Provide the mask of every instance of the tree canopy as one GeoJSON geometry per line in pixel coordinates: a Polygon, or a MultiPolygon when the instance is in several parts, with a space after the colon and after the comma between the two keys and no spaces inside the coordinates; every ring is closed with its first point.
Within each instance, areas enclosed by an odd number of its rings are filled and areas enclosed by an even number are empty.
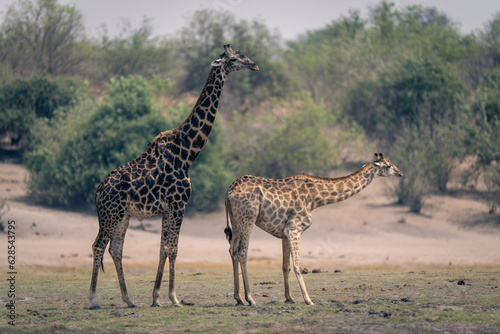
{"type": "Polygon", "coordinates": [[[237,176],[252,174],[279,178],[303,171],[328,177],[336,167],[356,156],[363,162],[376,150],[385,152],[405,173],[405,177],[394,191],[398,201],[419,213],[426,195],[449,192],[451,172],[462,160],[473,157],[471,168],[461,175],[464,190],[475,186],[480,178],[487,186],[484,197],[495,210],[499,201],[500,71],[500,11],[477,33],[461,34],[458,23],[434,7],[401,6],[385,1],[379,3],[363,18],[358,8],[317,30],[308,31],[291,41],[283,41],[279,33],[258,20],[246,21],[227,11],[196,10],[176,36],[155,36],[152,22],[147,18],[136,28],[125,22],[119,36],[109,36],[105,30],[100,38],[86,37],[81,13],[76,6],[59,4],[57,0],[14,0],[0,21],[0,135],[3,149],[24,150],[24,164],[32,171],[28,186],[33,196],[46,203],[71,207],[91,208],[96,186],[109,172],[137,156],[159,132],[176,127],[189,113],[210,70],[210,64],[222,51],[222,45],[228,42],[258,64],[261,70],[253,73],[246,71],[229,76],[223,92],[215,127],[207,145],[191,170],[194,191],[190,210],[212,211],[218,209],[226,188],[237,176]],[[24,145],[13,145],[22,137],[24,145]]]}

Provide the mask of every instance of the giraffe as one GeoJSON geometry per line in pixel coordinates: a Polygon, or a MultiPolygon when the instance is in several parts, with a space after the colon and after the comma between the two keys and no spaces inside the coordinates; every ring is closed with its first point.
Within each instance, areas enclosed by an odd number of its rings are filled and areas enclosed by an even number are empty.
{"type": "Polygon", "coordinates": [[[123,301],[130,307],[135,307],[128,294],[125,282],[122,261],[123,244],[131,216],[140,220],[162,214],[161,242],[159,262],[153,293],[152,307],[159,307],[159,293],[166,260],[169,259],[169,298],[173,306],[182,306],[177,299],[175,288],[175,264],[179,235],[185,208],[191,193],[191,184],[188,171],[207,141],[216,117],[216,113],[223,85],[229,73],[246,69],[258,71],[259,67],[247,57],[238,51],[233,51],[228,43],[222,54],[211,63],[211,69],[208,78],[192,111],[183,123],[175,129],[160,133],[149,146],[147,150],[134,160],[112,171],[96,190],[95,199],[99,223],[99,230],[93,246],[93,268],[89,296],[91,310],[100,308],[96,300],[96,288],[99,268],[103,268],[103,255],[109,242],[109,252],[115,264],[123,301]]]}
{"type": "Polygon", "coordinates": [[[255,224],[269,234],[282,239],[283,262],[282,267],[284,278],[285,302],[294,303],[294,299],[290,295],[288,278],[290,271],[290,257],[293,262],[293,268],[299,284],[306,305],[314,305],[309,296],[300,269],[299,244],[301,233],[311,226],[312,222],[311,211],[322,206],[342,201],[356,194],[365,188],[376,178],[380,176],[404,176],[401,171],[380,153],[375,153],[376,158],[374,162],[366,164],[358,171],[345,177],[335,178],[326,178],[300,174],[283,179],[277,180],[248,175],[241,177],[231,184],[227,190],[225,199],[227,227],[224,231],[230,244],[229,252],[232,258],[234,277],[234,297],[238,305],[244,305],[239,293],[239,265],[241,269],[246,301],[252,306],[257,306],[250,293],[247,269],[247,257],[250,235],[255,224]]]}

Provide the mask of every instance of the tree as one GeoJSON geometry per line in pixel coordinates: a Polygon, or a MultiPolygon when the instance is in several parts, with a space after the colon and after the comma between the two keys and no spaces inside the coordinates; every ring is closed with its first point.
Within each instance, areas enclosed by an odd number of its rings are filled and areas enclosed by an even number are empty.
{"type": "Polygon", "coordinates": [[[497,12],[492,20],[487,23],[484,31],[480,33],[480,37],[483,42],[486,46],[488,54],[488,56],[491,60],[493,62],[492,66],[500,66],[500,12],[497,12]]]}
{"type": "Polygon", "coordinates": [[[500,67],[486,75],[483,85],[476,90],[475,100],[472,106],[471,111],[464,125],[467,135],[464,145],[466,155],[471,155],[476,158],[475,162],[471,167],[464,175],[464,182],[477,181],[481,175],[485,182],[488,191],[487,198],[491,205],[491,213],[500,207],[500,97],[500,67]]]}
{"type": "Polygon", "coordinates": [[[114,77],[107,86],[108,93],[103,95],[103,100],[90,115],[86,112],[92,105],[84,95],[78,104],[66,113],[60,112],[53,119],[40,123],[37,128],[33,150],[26,155],[25,164],[31,172],[29,183],[30,193],[41,202],[48,204],[84,208],[93,207],[96,187],[110,171],[135,158],[146,149],[148,141],[153,139],[162,131],[168,129],[167,124],[159,109],[152,104],[154,89],[152,84],[140,77],[114,77]]]}
{"type": "Polygon", "coordinates": [[[0,137],[10,136],[11,140],[20,143],[22,149],[26,148],[29,143],[31,133],[35,125],[35,123],[43,119],[50,119],[58,108],[72,105],[76,96],[76,85],[72,80],[62,79],[50,79],[44,76],[27,79],[17,79],[10,83],[0,87],[0,117],[2,121],[0,124],[0,137]]]}
{"type": "Polygon", "coordinates": [[[81,13],[73,6],[59,5],[56,0],[20,0],[10,6],[5,15],[2,26],[2,30],[4,37],[3,47],[1,51],[3,57],[10,65],[13,70],[22,73],[60,74],[72,72],[85,57],[78,48],[78,43],[84,39],[84,29],[81,13]]]}
{"type": "Polygon", "coordinates": [[[176,64],[174,60],[174,53],[173,42],[158,38],[153,37],[153,27],[150,19],[144,18],[141,26],[137,28],[133,28],[128,21],[124,21],[120,35],[114,38],[110,38],[105,31],[95,52],[93,61],[98,65],[96,70],[91,70],[91,74],[99,83],[106,82],[113,76],[119,76],[138,75],[148,78],[156,76],[165,78],[169,74],[176,68],[176,64]]]}
{"type": "Polygon", "coordinates": [[[384,133],[382,141],[387,143],[392,141],[404,125],[414,124],[418,120],[420,125],[430,127],[432,132],[433,125],[444,120],[453,122],[456,108],[468,93],[464,84],[453,67],[437,58],[431,57],[425,57],[421,59],[409,59],[380,74],[377,79],[360,80],[350,93],[348,101],[345,107],[347,114],[362,125],[367,132],[377,136],[384,133]]]}
{"type": "Polygon", "coordinates": [[[227,136],[233,140],[229,146],[234,148],[227,153],[228,169],[238,176],[249,173],[270,178],[282,178],[301,172],[307,172],[326,176],[338,162],[339,146],[351,135],[346,131],[341,130],[340,122],[332,115],[323,102],[315,102],[309,95],[302,98],[296,97],[291,101],[273,101],[271,105],[266,105],[265,112],[258,116],[248,114],[236,116],[233,127],[229,130],[227,136]]]}
{"type": "Polygon", "coordinates": [[[179,51],[187,72],[181,86],[182,91],[198,90],[206,80],[209,65],[217,55],[221,53],[223,45],[230,42],[232,47],[251,57],[259,67],[266,69],[255,75],[251,75],[247,72],[239,74],[237,80],[229,76],[223,96],[221,108],[232,110],[247,111],[249,107],[257,105],[259,101],[272,96],[279,96],[284,94],[289,86],[284,64],[280,62],[282,51],[278,33],[270,31],[268,27],[256,20],[251,22],[244,20],[237,21],[232,13],[209,10],[200,10],[193,14],[187,27],[181,30],[179,41],[180,46],[179,51]]]}

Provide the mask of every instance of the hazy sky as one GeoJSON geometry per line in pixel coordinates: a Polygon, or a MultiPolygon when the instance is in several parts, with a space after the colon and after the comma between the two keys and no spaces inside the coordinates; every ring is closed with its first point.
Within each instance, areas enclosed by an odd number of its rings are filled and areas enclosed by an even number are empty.
{"type": "MultiPolygon", "coordinates": [[[[59,0],[59,4],[73,4],[83,13],[88,36],[98,36],[101,25],[105,24],[110,35],[115,36],[120,30],[120,25],[123,19],[129,20],[133,27],[139,27],[144,16],[152,19],[155,35],[173,35],[182,27],[187,25],[188,19],[196,10],[208,8],[228,10],[238,18],[249,20],[256,18],[265,23],[268,27],[278,29],[284,39],[294,39],[300,34],[310,30],[321,28],[333,20],[349,14],[349,9],[359,9],[363,17],[367,17],[370,8],[381,2],[377,0],[354,0],[346,1],[324,0],[307,0],[303,1],[295,0],[280,1],[264,0],[185,0],[181,1],[161,0],[143,0],[139,1],[125,0],[59,0]]],[[[485,23],[493,18],[494,14],[500,11],[500,1],[496,0],[455,1],[451,0],[394,0],[395,6],[399,8],[414,4],[436,7],[440,11],[445,12],[452,20],[460,22],[462,32],[467,33],[483,28],[485,23]]],[[[0,10],[4,13],[7,6],[16,0],[0,0],[0,10]]]]}

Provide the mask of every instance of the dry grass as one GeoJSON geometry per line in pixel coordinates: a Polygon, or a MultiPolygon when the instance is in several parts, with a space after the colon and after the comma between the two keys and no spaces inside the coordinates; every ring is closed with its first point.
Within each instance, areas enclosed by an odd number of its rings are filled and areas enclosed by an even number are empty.
{"type": "Polygon", "coordinates": [[[408,264],[400,267],[379,266],[344,267],[340,273],[331,271],[304,275],[312,299],[316,305],[307,307],[303,302],[295,278],[291,277],[292,292],[297,302],[293,304],[284,304],[282,277],[278,270],[261,270],[254,268],[250,269],[252,291],[258,307],[236,307],[232,294],[232,274],[224,268],[220,271],[186,265],[179,265],[177,284],[178,297],[187,305],[182,308],[172,308],[166,297],[167,282],[163,283],[162,308],[149,308],[155,272],[146,268],[126,273],[130,296],[138,307],[129,310],[121,300],[116,276],[113,267],[101,274],[98,285],[98,297],[102,310],[89,310],[87,296],[90,277],[90,269],[57,267],[36,267],[20,270],[17,276],[16,327],[9,326],[4,316],[0,332],[89,333],[115,333],[210,332],[230,333],[239,331],[316,333],[321,332],[354,333],[369,332],[392,333],[498,333],[500,329],[500,267],[486,265],[464,266],[432,266],[408,264]]]}

